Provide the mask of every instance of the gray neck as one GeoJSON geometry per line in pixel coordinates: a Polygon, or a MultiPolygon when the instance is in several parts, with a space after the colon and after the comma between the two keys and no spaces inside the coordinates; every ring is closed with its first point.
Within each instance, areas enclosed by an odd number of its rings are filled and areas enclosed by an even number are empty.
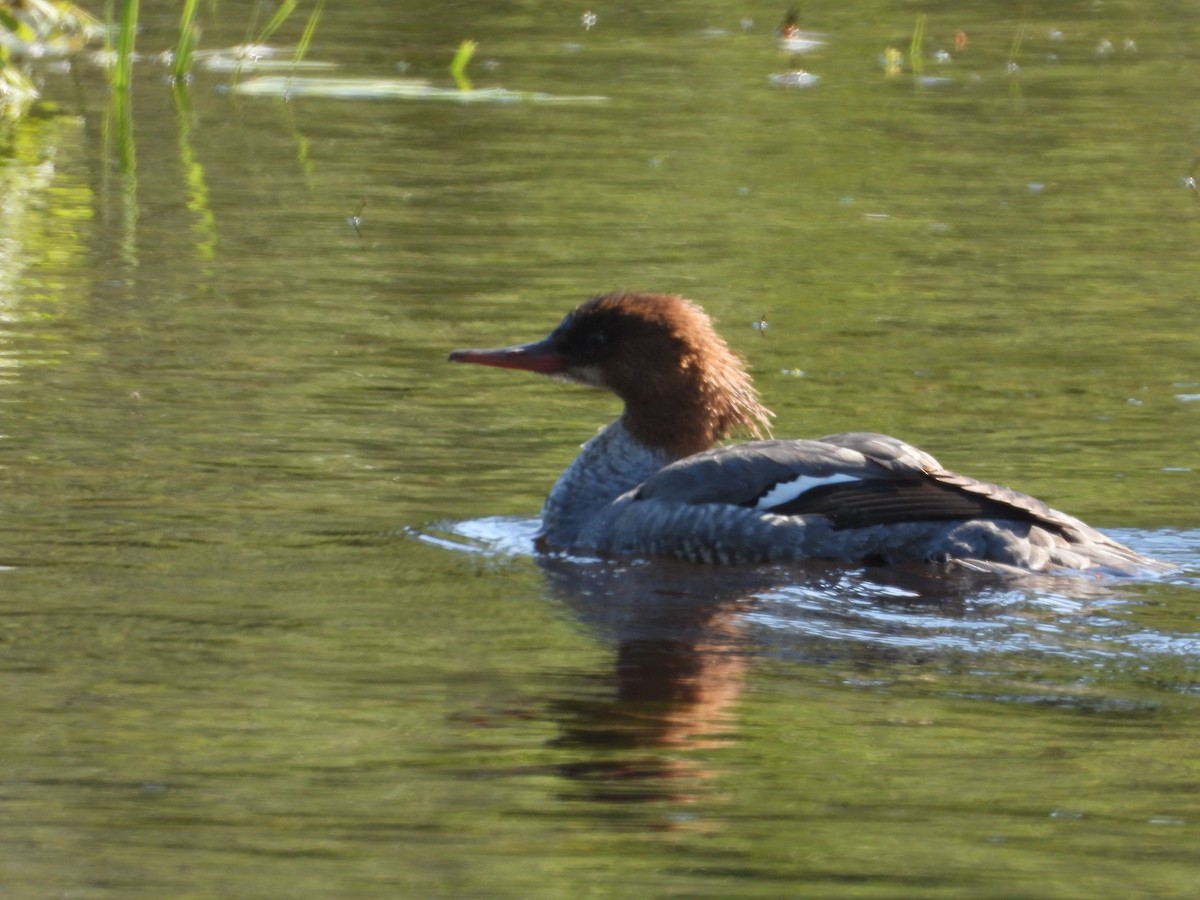
{"type": "Polygon", "coordinates": [[[632,438],[618,419],[604,428],[584,445],[580,453],[559,478],[547,497],[542,512],[542,536],[552,546],[571,547],[587,522],[615,499],[639,484],[670,461],[670,457],[663,451],[650,449],[632,438]]]}

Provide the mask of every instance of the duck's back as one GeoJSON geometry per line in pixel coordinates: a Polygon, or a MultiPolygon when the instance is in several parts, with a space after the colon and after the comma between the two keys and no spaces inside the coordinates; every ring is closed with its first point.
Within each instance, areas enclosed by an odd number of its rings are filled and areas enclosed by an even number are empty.
{"type": "Polygon", "coordinates": [[[822,558],[881,564],[955,560],[978,567],[1011,567],[1032,571],[1101,568],[1125,574],[1155,568],[1156,564],[1076,519],[1018,491],[944,470],[932,456],[895,438],[871,433],[846,433],[817,440],[756,441],[703,452],[665,466],[597,515],[578,537],[588,549],[609,553],[669,556],[698,561],[736,563],[822,558]]]}

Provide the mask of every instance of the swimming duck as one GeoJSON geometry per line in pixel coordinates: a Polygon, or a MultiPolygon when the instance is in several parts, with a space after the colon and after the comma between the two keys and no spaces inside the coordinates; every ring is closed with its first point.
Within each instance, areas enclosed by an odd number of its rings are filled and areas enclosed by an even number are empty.
{"type": "Polygon", "coordinates": [[[1125,575],[1161,569],[1161,565],[1029,495],[944,469],[931,455],[891,436],[857,431],[813,440],[767,440],[772,413],[763,405],[740,357],[730,349],[699,305],[677,294],[609,292],[579,305],[543,340],[506,348],[454,350],[450,361],[524,370],[611,391],[625,403],[622,415],[587,442],[550,491],[543,508],[539,548],[606,555],[670,557],[696,562],[734,564],[826,559],[862,564],[944,563],[985,571],[1101,570],[1125,575]],[[716,444],[740,428],[757,439],[721,447],[716,444]]]}

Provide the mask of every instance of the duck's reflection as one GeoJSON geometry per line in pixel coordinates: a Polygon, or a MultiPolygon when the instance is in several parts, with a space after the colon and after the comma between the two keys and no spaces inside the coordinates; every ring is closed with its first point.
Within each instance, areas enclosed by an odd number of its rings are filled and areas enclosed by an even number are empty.
{"type": "MultiPolygon", "coordinates": [[[[716,772],[721,755],[708,752],[739,740],[737,702],[745,686],[747,669],[761,655],[783,658],[798,668],[809,665],[849,672],[909,665],[923,666],[975,644],[1001,652],[1012,627],[998,624],[998,611],[1023,604],[1031,589],[997,577],[932,568],[853,570],[817,563],[805,569],[715,569],[665,561],[614,563],[543,557],[539,561],[551,590],[581,622],[616,647],[613,671],[590,676],[588,685],[573,684],[571,695],[553,704],[560,733],[555,746],[578,750],[561,770],[598,799],[633,801],[695,799],[716,772]]],[[[1082,600],[1097,589],[1091,582],[1071,581],[1082,600]]],[[[1037,583],[1044,598],[1048,580],[1037,583]]]]}
{"type": "Polygon", "coordinates": [[[556,703],[562,733],[556,745],[581,749],[580,760],[563,766],[564,773],[588,785],[592,795],[610,800],[643,801],[659,799],[688,800],[713,772],[696,752],[718,747],[731,740],[737,729],[732,710],[742,687],[751,647],[747,639],[744,614],[756,592],[770,586],[766,573],[723,573],[716,581],[713,571],[667,561],[619,565],[546,558],[540,561],[555,595],[570,607],[577,617],[616,645],[612,680],[599,679],[594,689],[556,703]]]}

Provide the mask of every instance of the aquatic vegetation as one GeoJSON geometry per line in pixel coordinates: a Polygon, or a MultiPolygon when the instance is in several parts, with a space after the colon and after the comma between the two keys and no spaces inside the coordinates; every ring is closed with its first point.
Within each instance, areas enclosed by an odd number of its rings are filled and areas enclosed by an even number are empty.
{"type": "Polygon", "coordinates": [[[199,52],[195,54],[194,63],[200,67],[213,73],[245,74],[274,72],[327,71],[338,69],[338,64],[334,62],[278,57],[274,48],[254,45],[199,52]]]}
{"type": "Polygon", "coordinates": [[[86,44],[103,38],[105,28],[101,22],[78,6],[65,0],[0,0],[0,45],[9,49],[13,55],[34,58],[64,55],[78,51],[86,44]]]}
{"type": "Polygon", "coordinates": [[[465,69],[477,47],[477,43],[472,40],[464,40],[460,45],[450,65],[450,72],[459,90],[471,90],[473,86],[465,74],[465,69]]]}
{"type": "Polygon", "coordinates": [[[0,116],[11,119],[18,118],[23,115],[37,98],[38,93],[32,81],[22,72],[12,66],[7,48],[0,47],[0,116]]]}
{"type": "Polygon", "coordinates": [[[247,96],[288,98],[311,97],[348,100],[395,99],[420,100],[440,100],[464,103],[496,103],[517,102],[550,103],[606,102],[609,98],[602,96],[559,96],[540,92],[516,91],[498,87],[481,89],[437,86],[427,80],[407,78],[335,78],[274,76],[265,75],[238,83],[232,88],[235,92],[247,96]]]}
{"type": "Polygon", "coordinates": [[[174,55],[172,75],[177,81],[186,77],[190,69],[193,55],[199,39],[199,30],[195,22],[195,16],[199,0],[185,0],[181,15],[180,32],[174,55]]]}
{"type": "MultiPolygon", "coordinates": [[[[304,60],[313,38],[324,7],[324,0],[318,0],[306,23],[305,28],[290,61],[274,59],[277,51],[267,43],[296,10],[297,0],[285,0],[260,30],[255,30],[256,19],[251,21],[245,44],[237,48],[204,52],[198,52],[199,28],[196,22],[197,0],[186,0],[181,15],[179,39],[174,51],[167,55],[171,62],[173,80],[177,83],[188,80],[195,61],[200,60],[211,71],[227,71],[238,74],[246,70],[260,70],[268,68],[298,68],[305,65],[304,60]]],[[[310,67],[332,68],[334,64],[306,64],[310,67]]]]}
{"type": "Polygon", "coordinates": [[[910,67],[915,80],[918,85],[923,74],[923,44],[926,15],[923,13],[918,15],[915,23],[909,51],[910,67]]]}
{"type": "Polygon", "coordinates": [[[294,64],[300,64],[306,55],[313,38],[323,10],[325,0],[319,0],[306,23],[305,28],[299,41],[293,59],[294,64]]]}
{"type": "Polygon", "coordinates": [[[542,92],[509,90],[501,87],[477,89],[466,75],[466,69],[478,46],[474,40],[464,40],[460,44],[449,66],[449,71],[454,83],[453,87],[437,85],[426,79],[399,77],[364,77],[342,78],[279,76],[266,75],[237,84],[232,90],[247,96],[273,96],[285,98],[310,97],[351,100],[409,99],[414,100],[439,100],[463,103],[510,103],[514,102],[551,103],[605,102],[610,98],[602,96],[558,96],[542,92]]]}
{"type": "Polygon", "coordinates": [[[63,56],[81,49],[87,42],[97,39],[103,30],[99,22],[81,9],[63,0],[25,0],[19,3],[12,0],[0,0],[0,116],[10,119],[18,118],[25,114],[39,96],[36,87],[26,71],[15,64],[15,60],[63,56]]]}
{"type": "Polygon", "coordinates": [[[885,51],[882,61],[884,72],[886,77],[890,78],[898,76],[903,71],[903,55],[901,51],[893,47],[888,47],[885,51]]]}

